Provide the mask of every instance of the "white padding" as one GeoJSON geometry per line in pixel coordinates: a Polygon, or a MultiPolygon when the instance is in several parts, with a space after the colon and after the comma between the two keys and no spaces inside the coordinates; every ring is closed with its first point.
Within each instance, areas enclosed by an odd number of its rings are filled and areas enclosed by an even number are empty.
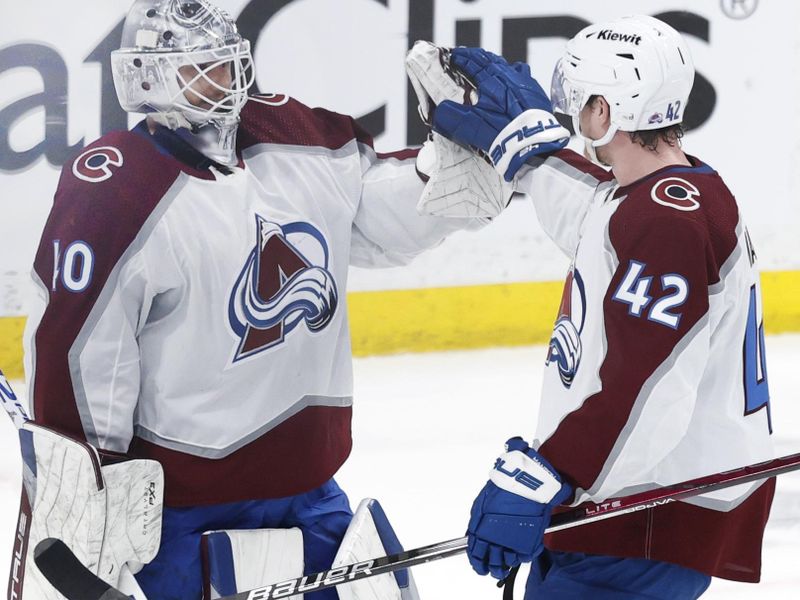
{"type": "Polygon", "coordinates": [[[121,592],[129,596],[135,600],[148,600],[145,594],[139,585],[134,575],[128,565],[122,565],[119,580],[116,588],[121,592]]]}
{"type": "Polygon", "coordinates": [[[492,482],[500,488],[533,501],[545,504],[550,502],[560,490],[562,485],[544,464],[530,457],[517,449],[503,454],[497,460],[495,466],[490,472],[489,477],[492,482]]]}
{"type": "MultiPolygon", "coordinates": [[[[227,539],[228,543],[208,544],[208,565],[217,565],[217,572],[223,576],[219,579],[212,574],[207,574],[210,579],[211,599],[215,599],[227,594],[242,592],[268,584],[301,577],[304,569],[304,559],[303,538],[301,530],[297,528],[281,529],[229,530],[206,532],[203,536],[216,536],[217,541],[227,539]],[[223,589],[220,579],[235,582],[235,590],[223,589]],[[233,565],[233,573],[224,573],[226,565],[233,565]]],[[[289,596],[294,600],[303,598],[302,594],[289,596]]]]}
{"type": "Polygon", "coordinates": [[[453,142],[434,132],[431,140],[425,143],[417,159],[417,169],[429,177],[417,207],[419,214],[461,218],[493,218],[500,214],[509,202],[514,191],[511,184],[507,184],[489,163],[476,153],[453,142]]]}
{"type": "MultiPolygon", "coordinates": [[[[334,560],[333,568],[384,556],[389,553],[382,543],[370,505],[377,502],[368,498],[361,501],[334,560]]],[[[392,573],[378,575],[337,586],[340,600],[420,600],[410,569],[408,571],[408,585],[401,589],[392,573]]],[[[394,532],[389,528],[388,534],[394,536],[394,532]]]]}
{"type": "Polygon", "coordinates": [[[449,61],[443,48],[438,47],[427,41],[417,41],[407,54],[405,62],[407,74],[420,103],[419,108],[420,115],[424,121],[430,122],[432,109],[446,99],[460,103],[464,103],[467,98],[474,104],[478,99],[474,88],[464,80],[456,81],[457,75],[452,69],[446,68],[445,63],[449,61]]]}
{"type": "Polygon", "coordinates": [[[63,598],[45,579],[34,563],[33,552],[39,541],[52,536],[62,540],[88,569],[114,587],[118,586],[122,567],[127,564],[134,571],[154,558],[160,544],[163,485],[163,470],[155,460],[133,460],[101,467],[95,448],[31,423],[23,425],[20,435],[23,447],[25,493],[31,502],[32,515],[25,569],[24,600],[59,600],[63,598]]]}

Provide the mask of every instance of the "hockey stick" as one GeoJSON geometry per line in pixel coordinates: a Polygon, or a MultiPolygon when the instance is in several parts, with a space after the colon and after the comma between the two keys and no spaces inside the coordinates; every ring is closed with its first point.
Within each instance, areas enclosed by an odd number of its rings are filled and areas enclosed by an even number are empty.
{"type": "MultiPolygon", "coordinates": [[[[775,476],[800,469],[800,453],[623,497],[611,499],[601,504],[586,503],[565,512],[553,515],[548,533],[656,507],[694,496],[775,476]]],[[[463,552],[467,546],[467,538],[463,537],[391,555],[331,569],[327,571],[288,580],[223,597],[219,600],[266,600],[289,597],[296,594],[315,592],[341,584],[452,556],[463,552]]],[[[127,597],[99,579],[81,564],[63,542],[50,538],[39,543],[35,551],[36,564],[49,581],[70,600],[125,600],[127,597]],[[101,595],[71,596],[58,586],[59,581],[68,581],[84,590],[100,582],[101,595]]]]}
{"type": "MultiPolygon", "coordinates": [[[[8,590],[9,598],[19,597],[22,592],[22,575],[24,571],[31,517],[30,504],[24,484],[21,491],[20,505],[15,536],[9,577],[8,590]]],[[[18,431],[30,420],[28,415],[4,374],[0,370],[0,401],[18,431]]]]}
{"type": "Polygon", "coordinates": [[[29,420],[29,418],[24,408],[14,392],[9,382],[0,369],[0,400],[9,416],[18,430],[29,420]]]}

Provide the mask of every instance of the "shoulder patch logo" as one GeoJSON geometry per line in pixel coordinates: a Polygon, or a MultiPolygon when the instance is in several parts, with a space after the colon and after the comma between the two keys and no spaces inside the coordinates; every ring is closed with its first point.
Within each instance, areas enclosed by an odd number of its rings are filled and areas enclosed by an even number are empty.
{"type": "Polygon", "coordinates": [[[229,324],[239,342],[233,360],[235,362],[281,344],[292,330],[304,323],[311,333],[320,332],[332,321],[338,304],[338,291],[334,277],[329,270],[330,257],[327,243],[321,232],[309,223],[299,222],[280,225],[256,215],[256,243],[234,285],[229,300],[229,324]]]}
{"type": "Polygon", "coordinates": [[[124,161],[122,154],[118,148],[107,146],[89,149],[76,158],[72,166],[72,174],[79,179],[92,183],[98,183],[111,178],[114,172],[111,167],[121,167],[124,161]]]}
{"type": "Polygon", "coordinates": [[[660,180],[651,188],[651,197],[656,203],[686,212],[697,210],[701,206],[697,199],[700,195],[699,189],[691,183],[679,177],[670,177],[660,180]]]}

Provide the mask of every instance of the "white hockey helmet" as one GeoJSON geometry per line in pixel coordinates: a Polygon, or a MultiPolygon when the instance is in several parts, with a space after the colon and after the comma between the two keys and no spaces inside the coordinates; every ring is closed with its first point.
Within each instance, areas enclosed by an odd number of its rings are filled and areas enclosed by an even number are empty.
{"type": "MultiPolygon", "coordinates": [[[[234,21],[223,11],[204,0],[136,0],[129,11],[123,27],[121,48],[111,53],[112,70],[117,94],[122,108],[127,111],[149,113],[155,120],[172,129],[184,127],[196,133],[205,126],[212,125],[219,131],[221,138],[229,137],[238,124],[240,112],[247,100],[247,92],[254,79],[249,41],[241,38],[234,21]],[[229,81],[220,79],[216,74],[223,65],[230,69],[229,81]]],[[[215,138],[206,131],[202,138],[215,138]]]]}
{"type": "Polygon", "coordinates": [[[591,146],[602,146],[610,141],[618,130],[630,132],[663,128],[682,121],[695,74],[693,63],[686,42],[676,30],[662,21],[648,16],[633,16],[586,27],[568,42],[565,53],[556,65],[551,86],[551,98],[555,109],[572,117],[576,133],[580,134],[579,114],[592,95],[603,96],[610,106],[610,128],[603,137],[591,142],[591,146]]]}

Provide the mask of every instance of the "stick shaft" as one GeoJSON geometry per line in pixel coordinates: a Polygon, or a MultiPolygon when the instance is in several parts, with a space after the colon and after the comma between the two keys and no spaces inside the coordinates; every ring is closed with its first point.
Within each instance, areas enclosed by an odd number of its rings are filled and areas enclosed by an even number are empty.
{"type": "MultiPolygon", "coordinates": [[[[764,479],[800,469],[800,453],[764,462],[624,497],[612,499],[600,504],[586,503],[567,511],[554,515],[546,532],[550,533],[667,504],[686,498],[764,479]]],[[[219,600],[266,600],[289,597],[294,593],[317,591],[345,583],[456,555],[466,550],[467,537],[454,539],[375,559],[349,565],[323,572],[266,586],[224,597],[219,600]]]]}
{"type": "Polygon", "coordinates": [[[0,402],[18,429],[29,419],[24,407],[14,392],[10,384],[0,369],[0,402]]]}
{"type": "Polygon", "coordinates": [[[768,478],[800,469],[800,453],[763,462],[643,492],[620,498],[612,499],[600,504],[586,503],[566,512],[557,514],[552,517],[548,533],[651,508],[683,499],[768,478]]]}

